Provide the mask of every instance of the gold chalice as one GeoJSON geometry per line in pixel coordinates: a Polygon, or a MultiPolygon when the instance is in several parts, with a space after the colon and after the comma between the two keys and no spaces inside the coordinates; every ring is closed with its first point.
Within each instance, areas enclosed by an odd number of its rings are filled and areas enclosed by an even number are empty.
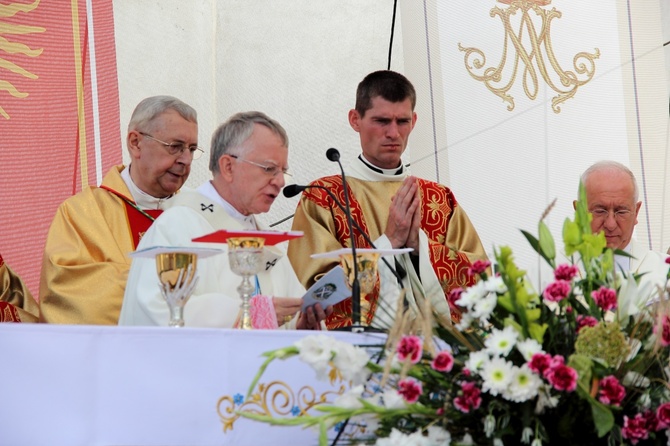
{"type": "MultiPolygon", "coordinates": [[[[378,272],[377,263],[381,253],[375,252],[366,252],[357,250],[356,257],[359,286],[361,297],[372,292],[376,283],[378,272]]],[[[347,278],[347,284],[350,290],[354,282],[354,257],[352,253],[340,254],[340,263],[347,278]]],[[[360,302],[361,310],[361,324],[365,325],[370,308],[370,303],[362,298],[360,302]]]]}
{"type": "Polygon", "coordinates": [[[156,266],[159,279],[159,286],[169,308],[170,314],[169,326],[174,327],[184,327],[184,307],[197,283],[198,279],[195,275],[197,263],[197,255],[192,253],[178,252],[170,252],[168,253],[161,253],[156,255],[156,266]]]}
{"type": "Polygon", "coordinates": [[[251,284],[250,278],[259,272],[262,268],[263,248],[265,241],[264,237],[232,237],[227,239],[229,249],[228,253],[231,270],[236,274],[242,276],[242,281],[237,289],[240,294],[242,302],[240,305],[242,312],[239,328],[247,330],[253,329],[250,312],[250,300],[255,289],[255,286],[251,284]]]}

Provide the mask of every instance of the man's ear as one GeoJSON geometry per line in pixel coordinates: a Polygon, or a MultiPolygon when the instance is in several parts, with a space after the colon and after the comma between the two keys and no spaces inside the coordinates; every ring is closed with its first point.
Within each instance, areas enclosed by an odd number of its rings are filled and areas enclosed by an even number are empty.
{"type": "Polygon", "coordinates": [[[353,109],[351,109],[348,114],[348,118],[350,125],[356,132],[360,132],[360,121],[362,117],[360,115],[357,110],[353,109]]]}
{"type": "Polygon", "coordinates": [[[218,160],[218,165],[219,171],[222,177],[228,181],[232,180],[233,164],[235,162],[234,158],[227,155],[222,155],[218,160]]]}
{"type": "Polygon", "coordinates": [[[141,136],[138,131],[133,130],[128,133],[127,138],[127,146],[131,159],[139,159],[141,154],[141,150],[139,146],[139,141],[141,136]]]}
{"type": "Polygon", "coordinates": [[[638,215],[641,208],[642,202],[640,201],[638,201],[635,206],[635,225],[637,225],[638,221],[638,215]]]}

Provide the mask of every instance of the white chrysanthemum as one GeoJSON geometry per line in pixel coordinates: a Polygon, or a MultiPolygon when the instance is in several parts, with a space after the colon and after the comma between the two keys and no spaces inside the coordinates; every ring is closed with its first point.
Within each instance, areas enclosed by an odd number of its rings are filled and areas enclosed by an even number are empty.
{"type": "Polygon", "coordinates": [[[458,444],[463,446],[467,446],[474,445],[474,441],[471,435],[466,433],[458,444]]]}
{"type": "Polygon", "coordinates": [[[545,385],[541,385],[538,391],[538,397],[535,409],[535,414],[542,414],[547,408],[551,409],[557,407],[559,400],[559,398],[555,396],[551,396],[550,392],[550,388],[545,385]]]}
{"type": "Polygon", "coordinates": [[[389,389],[384,391],[381,397],[384,407],[388,409],[400,409],[406,407],[406,403],[403,397],[399,394],[397,390],[393,389],[389,389]]]}
{"type": "Polygon", "coordinates": [[[533,355],[539,353],[543,353],[541,344],[534,339],[530,338],[521,341],[516,343],[516,347],[526,361],[530,361],[533,355]]]}
{"type": "Polygon", "coordinates": [[[507,356],[515,345],[518,338],[518,332],[511,325],[502,330],[494,329],[485,340],[485,345],[488,352],[494,356],[507,356]]]}
{"type": "Polygon", "coordinates": [[[429,444],[432,446],[450,446],[451,442],[451,436],[450,432],[438,426],[431,425],[427,429],[429,444]]]}
{"type": "Polygon", "coordinates": [[[338,396],[333,403],[333,405],[339,407],[349,409],[358,409],[364,407],[360,400],[362,396],[364,389],[363,385],[358,385],[353,387],[343,394],[338,396]]]}
{"type": "Polygon", "coordinates": [[[471,327],[472,323],[476,319],[468,312],[463,312],[462,315],[461,319],[457,325],[454,327],[460,331],[464,331],[471,327]]]}
{"type": "Polygon", "coordinates": [[[370,358],[366,351],[359,347],[343,342],[337,342],[335,354],[332,360],[334,365],[342,374],[344,381],[352,381],[353,385],[363,384],[366,381],[370,373],[366,366],[369,362],[370,358]]]}
{"type": "Polygon", "coordinates": [[[489,355],[485,350],[475,351],[470,353],[468,358],[464,365],[469,370],[474,373],[478,373],[478,372],[482,367],[489,359],[489,355]]]}
{"type": "Polygon", "coordinates": [[[485,284],[485,289],[490,292],[501,294],[507,292],[507,288],[503,280],[500,276],[489,277],[485,284]]]}
{"type": "Polygon", "coordinates": [[[299,340],[294,344],[299,350],[299,356],[302,361],[310,365],[317,372],[317,379],[322,380],[328,379],[328,372],[330,369],[330,362],[333,356],[334,345],[335,339],[325,335],[309,335],[299,340]]]}
{"type": "Polygon", "coordinates": [[[495,396],[504,393],[510,383],[514,375],[512,363],[507,362],[503,357],[494,357],[483,364],[480,374],[483,380],[482,389],[495,396]]]}
{"type": "Polygon", "coordinates": [[[474,285],[468,288],[462,292],[460,297],[455,303],[460,306],[468,309],[469,310],[481,299],[487,294],[487,291],[485,290],[483,282],[479,281],[474,285]]]}
{"type": "Polygon", "coordinates": [[[420,431],[407,435],[394,428],[390,433],[389,437],[377,439],[375,446],[431,446],[427,437],[424,437],[420,431]]]}
{"type": "Polygon", "coordinates": [[[513,367],[513,377],[507,389],[503,394],[505,399],[516,402],[522,402],[527,401],[537,396],[539,388],[542,384],[542,381],[540,377],[531,371],[527,364],[525,364],[521,367],[513,367]]]}
{"type": "Polygon", "coordinates": [[[488,320],[489,317],[493,312],[497,305],[497,295],[493,293],[489,293],[480,300],[476,302],[472,310],[472,316],[479,319],[484,322],[488,320]]]}

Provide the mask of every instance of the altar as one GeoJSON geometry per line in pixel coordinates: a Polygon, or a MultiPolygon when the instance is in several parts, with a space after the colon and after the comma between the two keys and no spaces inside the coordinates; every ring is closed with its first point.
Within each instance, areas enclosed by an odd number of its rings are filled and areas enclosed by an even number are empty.
{"type": "MultiPolygon", "coordinates": [[[[264,445],[311,445],[317,443],[317,432],[299,427],[272,426],[237,417],[236,410],[247,410],[279,416],[292,417],[311,410],[322,397],[331,402],[338,393],[348,388],[348,383],[317,381],[313,370],[296,357],[271,363],[251,397],[246,398],[249,387],[263,360],[262,352],[291,345],[298,339],[316,332],[282,330],[252,331],[193,328],[81,326],[0,323],[0,365],[4,377],[0,402],[0,444],[16,446],[26,445],[81,446],[109,445],[122,446],[264,445]]],[[[385,339],[383,335],[328,332],[324,334],[355,344],[382,344],[385,339]]]]}

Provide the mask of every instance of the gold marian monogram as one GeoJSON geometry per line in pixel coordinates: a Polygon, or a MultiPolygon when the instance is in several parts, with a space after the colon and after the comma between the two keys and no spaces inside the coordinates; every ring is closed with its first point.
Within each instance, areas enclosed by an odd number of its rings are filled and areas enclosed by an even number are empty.
{"type": "Polygon", "coordinates": [[[552,98],[552,109],[556,114],[561,112],[560,104],[576,95],[577,89],[591,80],[595,72],[595,61],[600,55],[599,48],[593,53],[580,52],[573,56],[574,71],[565,70],[560,66],[553,49],[550,33],[552,20],[561,17],[562,13],[554,8],[548,10],[541,7],[551,4],[551,0],[497,0],[501,3],[511,5],[505,9],[494,7],[489,14],[493,17],[500,17],[505,31],[504,44],[501,58],[497,67],[486,67],[486,55],[482,50],[472,47],[464,48],[459,42],[459,49],[465,53],[464,61],[468,73],[475,79],[484,83],[487,88],[508,104],[507,109],[511,112],[515,106],[514,99],[509,93],[521,69],[523,91],[529,99],[535,100],[539,90],[541,78],[557,95],[552,98]]]}
{"type": "MultiPolygon", "coordinates": [[[[43,32],[47,29],[41,27],[4,23],[0,20],[0,50],[10,54],[22,54],[29,57],[37,57],[42,53],[43,49],[32,49],[21,43],[11,42],[3,36],[11,35],[43,32]]],[[[41,0],[35,0],[32,4],[16,3],[5,5],[0,5],[0,19],[4,18],[12,17],[19,12],[28,13],[36,8],[41,0]]],[[[37,79],[37,75],[6,59],[0,56],[0,69],[8,70],[24,77],[31,79],[37,79]]],[[[5,90],[11,95],[17,98],[24,98],[28,96],[28,93],[19,91],[11,82],[0,78],[0,91],[5,90]]],[[[10,119],[9,115],[0,105],[0,115],[6,119],[10,119]]]]}

